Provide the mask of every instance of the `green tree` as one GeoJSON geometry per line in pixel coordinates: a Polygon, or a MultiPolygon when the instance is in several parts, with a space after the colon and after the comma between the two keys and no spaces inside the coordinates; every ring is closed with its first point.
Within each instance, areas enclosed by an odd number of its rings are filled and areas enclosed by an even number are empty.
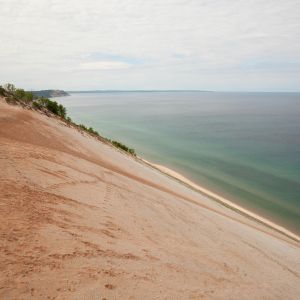
{"type": "Polygon", "coordinates": [[[66,116],[67,112],[65,107],[61,104],[59,104],[58,107],[58,115],[62,117],[62,118],[66,118],[66,116]]]}
{"type": "Polygon", "coordinates": [[[46,104],[46,108],[51,112],[57,115],[58,115],[59,111],[58,104],[56,101],[52,101],[48,99],[47,98],[46,104]]]}
{"type": "Polygon", "coordinates": [[[8,83],[4,85],[4,89],[8,92],[13,93],[15,90],[15,86],[12,84],[8,83]]]}
{"type": "Polygon", "coordinates": [[[0,87],[0,94],[1,96],[5,96],[5,90],[1,85],[0,87]]]}
{"type": "Polygon", "coordinates": [[[16,89],[14,92],[14,96],[18,99],[20,100],[24,98],[25,94],[25,91],[22,89],[16,89]]]}
{"type": "Polygon", "coordinates": [[[4,85],[4,89],[8,92],[13,93],[16,89],[14,85],[10,83],[8,83],[4,85]]]}
{"type": "Polygon", "coordinates": [[[34,98],[34,96],[32,92],[25,92],[23,99],[27,102],[32,102],[34,98]]]}
{"type": "Polygon", "coordinates": [[[22,100],[28,103],[33,101],[34,96],[33,93],[25,91],[22,89],[16,89],[13,94],[14,94],[14,97],[18,100],[22,100]]]}

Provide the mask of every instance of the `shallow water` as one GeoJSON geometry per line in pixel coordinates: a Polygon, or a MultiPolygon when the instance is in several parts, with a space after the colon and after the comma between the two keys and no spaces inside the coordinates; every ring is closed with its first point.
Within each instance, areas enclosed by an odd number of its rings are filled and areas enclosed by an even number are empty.
{"type": "Polygon", "coordinates": [[[164,165],[181,173],[195,182],[222,195],[235,202],[278,223],[299,234],[300,230],[300,93],[226,93],[204,92],[107,92],[103,93],[72,93],[70,97],[56,99],[67,107],[68,113],[75,122],[94,127],[103,136],[120,141],[136,150],[137,154],[152,162],[164,165]]]}

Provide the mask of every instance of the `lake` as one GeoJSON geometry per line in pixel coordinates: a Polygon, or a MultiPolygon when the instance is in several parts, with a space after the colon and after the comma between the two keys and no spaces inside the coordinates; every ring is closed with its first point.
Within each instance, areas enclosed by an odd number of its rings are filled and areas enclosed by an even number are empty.
{"type": "Polygon", "coordinates": [[[152,162],[164,165],[182,174],[196,183],[215,192],[248,209],[274,221],[296,233],[300,234],[300,93],[231,93],[184,91],[180,92],[117,92],[71,93],[70,97],[55,98],[67,108],[68,114],[75,122],[94,127],[103,136],[117,140],[135,149],[138,155],[152,162]]]}

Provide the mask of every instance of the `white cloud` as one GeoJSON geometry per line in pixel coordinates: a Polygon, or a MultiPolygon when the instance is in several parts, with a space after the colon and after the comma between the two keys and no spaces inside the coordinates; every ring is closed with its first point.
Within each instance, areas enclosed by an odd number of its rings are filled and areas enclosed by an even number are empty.
{"type": "Polygon", "coordinates": [[[224,89],[234,90],[247,89],[298,89],[300,50],[300,1],[294,0],[252,0],[248,1],[236,0],[150,0],[141,1],[137,0],[74,0],[70,1],[56,0],[0,0],[0,82],[11,81],[27,88],[59,87],[69,89],[94,88],[113,89],[134,88],[175,88],[224,89]],[[102,53],[104,58],[93,57],[93,53],[102,53]],[[140,62],[135,65],[134,60],[140,62]]]}

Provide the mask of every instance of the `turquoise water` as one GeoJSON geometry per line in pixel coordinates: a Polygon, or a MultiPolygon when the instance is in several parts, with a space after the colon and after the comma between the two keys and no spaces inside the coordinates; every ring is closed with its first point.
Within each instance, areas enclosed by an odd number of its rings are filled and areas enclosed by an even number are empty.
{"type": "Polygon", "coordinates": [[[106,92],[104,93],[72,93],[70,97],[56,99],[67,107],[68,113],[74,121],[93,127],[106,137],[118,140],[135,149],[138,154],[146,159],[169,167],[181,173],[195,182],[224,196],[233,201],[282,225],[299,234],[300,230],[300,93],[226,93],[204,92],[106,92]]]}

